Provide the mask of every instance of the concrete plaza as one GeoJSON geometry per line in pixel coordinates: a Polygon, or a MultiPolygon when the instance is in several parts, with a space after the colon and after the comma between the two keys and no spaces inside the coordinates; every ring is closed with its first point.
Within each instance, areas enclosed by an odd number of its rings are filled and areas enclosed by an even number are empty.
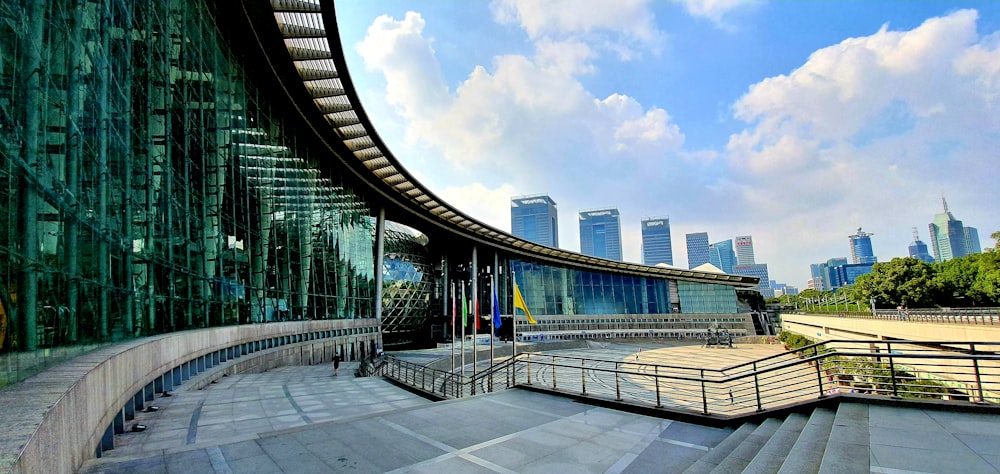
{"type": "MultiPolygon", "coordinates": [[[[133,423],[146,424],[147,430],[115,436],[116,448],[85,464],[81,472],[436,472],[694,472],[725,471],[733,461],[726,453],[749,449],[746,441],[736,445],[737,434],[750,429],[715,428],[588,405],[564,397],[516,389],[433,404],[379,378],[354,378],[352,364],[344,364],[335,378],[329,365],[279,368],[263,373],[228,376],[200,390],[179,389],[169,398],[157,399],[158,411],[141,413],[133,423]]],[[[925,409],[850,404],[854,408],[845,418],[828,416],[831,429],[823,463],[799,472],[1000,472],[1000,415],[960,413],[925,409]]],[[[649,345],[639,357],[675,362],[700,354],[713,358],[737,357],[740,352],[649,345]]],[[[813,454],[824,447],[778,449],[762,438],[751,454],[781,459],[813,454]]],[[[584,351],[592,358],[634,357],[623,344],[584,351]]],[[[753,427],[756,434],[777,428],[765,422],[753,427]]],[[[805,420],[796,428],[806,434],[805,420]]]]}

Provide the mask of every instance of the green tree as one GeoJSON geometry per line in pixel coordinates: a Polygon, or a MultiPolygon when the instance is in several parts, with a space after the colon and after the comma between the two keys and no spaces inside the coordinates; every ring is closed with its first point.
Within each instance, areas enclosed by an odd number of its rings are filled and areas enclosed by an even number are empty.
{"type": "Polygon", "coordinates": [[[991,234],[991,238],[995,241],[994,251],[1000,251],[1000,231],[996,231],[991,234]]]}
{"type": "MultiPolygon", "coordinates": [[[[994,251],[979,254],[977,258],[978,268],[976,278],[971,288],[970,295],[981,304],[993,306],[1000,302],[1000,252],[994,251]]],[[[999,231],[993,234],[1000,234],[999,231]]]]}
{"type": "Polygon", "coordinates": [[[945,306],[974,306],[982,303],[981,295],[972,290],[979,274],[979,264],[978,260],[980,253],[953,259],[937,264],[937,271],[933,283],[940,295],[938,303],[945,306]]]}
{"type": "Polygon", "coordinates": [[[908,258],[895,258],[889,262],[878,263],[874,265],[871,273],[859,277],[856,281],[852,290],[852,296],[857,300],[868,301],[874,297],[877,307],[893,307],[901,305],[911,307],[925,307],[934,305],[939,290],[934,284],[935,269],[931,265],[917,259],[908,258]]]}

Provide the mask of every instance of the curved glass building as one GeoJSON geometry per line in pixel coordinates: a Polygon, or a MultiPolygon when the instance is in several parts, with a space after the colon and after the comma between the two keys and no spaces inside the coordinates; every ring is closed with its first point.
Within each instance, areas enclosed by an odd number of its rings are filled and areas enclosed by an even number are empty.
{"type": "Polygon", "coordinates": [[[0,221],[1,350],[5,354],[35,354],[3,365],[4,383],[18,380],[52,360],[109,343],[187,330],[296,321],[358,322],[351,327],[381,343],[424,343],[451,337],[451,317],[463,287],[475,316],[487,318],[494,285],[503,315],[512,315],[512,281],[515,277],[539,325],[521,329],[554,337],[586,330],[595,338],[648,328],[695,331],[723,321],[734,329],[749,327],[737,311],[736,289],[757,286],[756,278],[633,264],[578,254],[531,242],[485,224],[451,207],[414,179],[391,153],[364,112],[347,71],[332,3],[309,0],[246,1],[237,5],[195,0],[27,0],[4,3],[0,15],[0,221]]]}

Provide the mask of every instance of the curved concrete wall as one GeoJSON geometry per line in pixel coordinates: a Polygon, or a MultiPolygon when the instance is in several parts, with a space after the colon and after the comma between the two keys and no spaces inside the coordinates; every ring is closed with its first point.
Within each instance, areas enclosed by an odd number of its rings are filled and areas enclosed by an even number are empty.
{"type": "Polygon", "coordinates": [[[48,370],[0,392],[0,426],[4,427],[0,437],[0,462],[12,472],[71,472],[79,468],[84,461],[100,454],[102,443],[107,448],[115,422],[121,423],[125,406],[137,409],[134,403],[152,399],[154,386],[163,391],[179,384],[178,379],[187,380],[194,372],[202,372],[224,360],[240,356],[239,363],[227,364],[225,371],[229,373],[274,367],[288,363],[316,363],[329,361],[338,345],[381,343],[376,319],[358,319],[354,320],[326,320],[234,326],[181,332],[141,339],[96,350],[48,370]],[[283,350],[266,350],[278,347],[283,350]]]}

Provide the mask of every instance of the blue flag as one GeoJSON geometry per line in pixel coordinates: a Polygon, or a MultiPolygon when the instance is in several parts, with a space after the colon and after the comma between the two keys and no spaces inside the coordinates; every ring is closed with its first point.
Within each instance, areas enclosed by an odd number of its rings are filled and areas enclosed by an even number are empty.
{"type": "Polygon", "coordinates": [[[499,304],[498,300],[495,285],[493,291],[493,306],[492,310],[493,316],[493,322],[494,330],[499,329],[502,323],[500,315],[499,304]]]}

